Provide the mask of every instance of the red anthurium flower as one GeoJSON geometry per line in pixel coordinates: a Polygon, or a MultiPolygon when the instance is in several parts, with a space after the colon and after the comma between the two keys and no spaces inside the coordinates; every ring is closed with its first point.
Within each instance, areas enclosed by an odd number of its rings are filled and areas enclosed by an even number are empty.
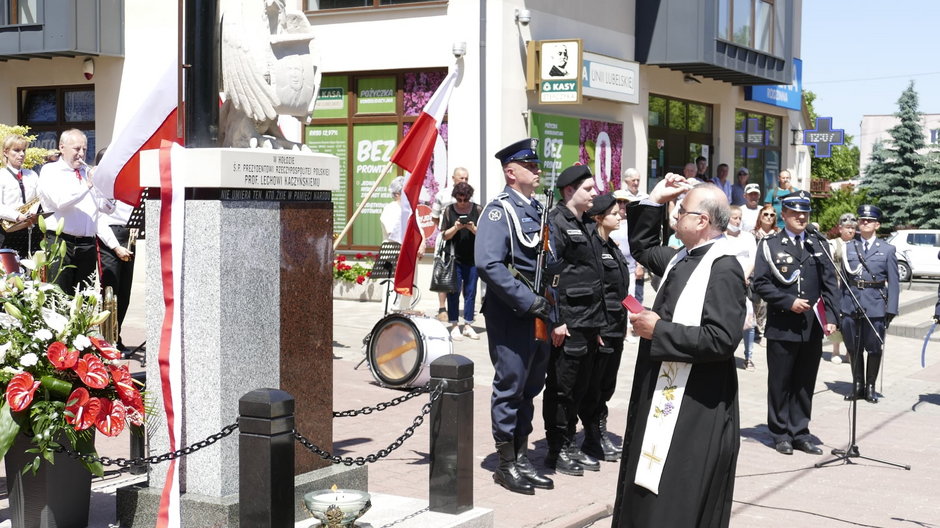
{"type": "Polygon", "coordinates": [[[109,368],[117,391],[122,401],[126,403],[133,398],[133,394],[137,393],[133,380],[126,365],[117,366],[111,365],[109,368]]]}
{"type": "Polygon", "coordinates": [[[106,340],[95,337],[89,337],[89,339],[97,351],[104,357],[111,360],[115,360],[120,359],[122,355],[120,351],[106,340]]]}
{"type": "Polygon", "coordinates": [[[125,404],[126,412],[126,418],[134,425],[139,426],[143,425],[145,416],[145,410],[141,394],[135,390],[135,393],[132,398],[121,400],[125,404]]]}
{"type": "Polygon", "coordinates": [[[103,363],[100,358],[91,353],[87,353],[79,359],[73,370],[76,372],[83,383],[89,387],[98,389],[105,388],[108,384],[108,374],[103,363]]]}
{"type": "Polygon", "coordinates": [[[54,342],[47,348],[47,357],[54,366],[59,370],[64,370],[72,368],[76,365],[79,354],[77,350],[70,350],[63,342],[54,342]]]}
{"type": "Polygon", "coordinates": [[[8,384],[6,392],[6,397],[12,411],[22,411],[29,407],[33,399],[34,394],[41,382],[34,380],[33,375],[25,371],[14,376],[8,384]]]}
{"type": "Polygon", "coordinates": [[[84,388],[81,387],[74,390],[69,397],[66,406],[66,422],[73,425],[75,430],[79,431],[87,429],[94,425],[97,417],[101,409],[101,403],[99,398],[90,397],[89,392],[84,388]]]}
{"type": "Polygon", "coordinates": [[[118,436],[123,430],[125,426],[126,414],[126,409],[124,404],[119,400],[110,400],[106,398],[99,398],[101,405],[101,409],[98,414],[95,421],[96,428],[103,434],[111,437],[118,436]]]}

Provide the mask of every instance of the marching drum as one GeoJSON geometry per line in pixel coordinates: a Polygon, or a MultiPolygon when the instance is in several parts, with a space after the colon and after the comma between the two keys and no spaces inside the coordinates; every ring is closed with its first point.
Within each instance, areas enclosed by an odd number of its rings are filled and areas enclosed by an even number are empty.
{"type": "Polygon", "coordinates": [[[18,255],[16,251],[12,249],[5,248],[0,250],[0,269],[6,274],[21,273],[21,268],[18,255]]]}
{"type": "Polygon", "coordinates": [[[392,314],[385,317],[376,324],[368,338],[367,349],[367,357],[371,372],[381,386],[396,388],[417,387],[424,386],[430,379],[429,367],[431,362],[444,355],[454,353],[451,337],[444,324],[437,319],[420,315],[392,314]]]}

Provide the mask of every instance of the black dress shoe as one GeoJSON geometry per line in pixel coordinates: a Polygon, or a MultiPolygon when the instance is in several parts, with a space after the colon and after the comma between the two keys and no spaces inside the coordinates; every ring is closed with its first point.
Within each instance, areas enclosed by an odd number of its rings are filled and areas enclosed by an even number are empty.
{"type": "Polygon", "coordinates": [[[870,403],[878,403],[879,399],[876,392],[873,384],[868,384],[866,387],[865,396],[865,400],[870,403]]]}
{"type": "Polygon", "coordinates": [[[865,394],[863,386],[861,382],[857,382],[859,383],[854,383],[851,392],[844,397],[844,401],[852,401],[864,398],[865,394]]]}
{"type": "Polygon", "coordinates": [[[780,442],[776,443],[775,448],[777,452],[782,454],[789,455],[793,455],[793,447],[790,441],[785,440],[780,442]]]}
{"type": "Polygon", "coordinates": [[[822,449],[808,441],[804,440],[795,440],[792,444],[792,448],[809,454],[816,455],[822,455],[823,453],[822,449]]]}

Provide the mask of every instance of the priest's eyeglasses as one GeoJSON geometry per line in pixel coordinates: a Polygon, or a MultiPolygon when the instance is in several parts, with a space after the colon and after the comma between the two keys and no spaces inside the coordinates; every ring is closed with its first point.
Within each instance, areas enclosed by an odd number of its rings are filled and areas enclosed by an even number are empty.
{"type": "Polygon", "coordinates": [[[704,215],[707,213],[696,211],[689,211],[685,210],[683,206],[680,205],[678,210],[678,214],[677,218],[686,215],[690,214],[695,215],[704,215]]]}

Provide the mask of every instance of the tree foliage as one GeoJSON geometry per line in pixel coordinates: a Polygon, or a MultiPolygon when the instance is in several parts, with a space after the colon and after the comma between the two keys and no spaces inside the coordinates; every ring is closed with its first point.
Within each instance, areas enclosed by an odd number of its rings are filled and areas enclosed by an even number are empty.
{"type": "MultiPolygon", "coordinates": [[[[859,159],[860,155],[859,148],[853,144],[854,137],[845,133],[844,140],[845,145],[836,145],[831,147],[831,158],[813,158],[811,165],[811,178],[820,179],[831,181],[842,181],[854,179],[859,175],[859,159]]],[[[813,104],[817,97],[813,91],[804,91],[804,96],[811,121],[815,123],[818,116],[813,104]]]]}
{"type": "Polygon", "coordinates": [[[837,224],[840,216],[845,213],[856,213],[859,206],[868,203],[872,203],[865,190],[856,190],[854,186],[846,185],[837,190],[832,191],[830,197],[813,200],[813,206],[812,221],[818,223],[820,232],[825,233],[830,232],[837,224]]]}
{"type": "Polygon", "coordinates": [[[863,187],[876,199],[885,216],[881,227],[889,229],[894,226],[907,225],[922,227],[939,224],[936,218],[936,205],[940,196],[940,170],[934,154],[924,154],[927,147],[923,130],[923,118],[918,109],[918,97],[912,80],[898,100],[898,111],[895,115],[899,120],[898,124],[889,130],[890,140],[887,145],[877,145],[864,172],[863,187]]]}

